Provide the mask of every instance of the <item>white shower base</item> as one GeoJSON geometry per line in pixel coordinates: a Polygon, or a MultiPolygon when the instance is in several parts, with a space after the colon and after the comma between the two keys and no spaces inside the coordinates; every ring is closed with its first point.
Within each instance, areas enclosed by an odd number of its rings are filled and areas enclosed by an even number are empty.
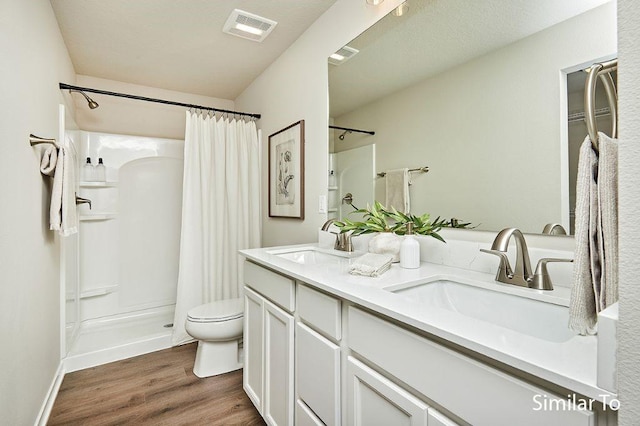
{"type": "Polygon", "coordinates": [[[173,322],[174,314],[174,305],[85,321],[84,321],[70,351],[64,361],[65,372],[72,372],[140,355],[164,349],[170,348],[172,329],[164,326],[173,322]]]}

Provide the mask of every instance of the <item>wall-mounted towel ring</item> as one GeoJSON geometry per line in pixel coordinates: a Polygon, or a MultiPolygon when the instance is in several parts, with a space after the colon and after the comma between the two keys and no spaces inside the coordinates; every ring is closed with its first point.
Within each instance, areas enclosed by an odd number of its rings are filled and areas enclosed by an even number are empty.
{"type": "Polygon", "coordinates": [[[594,150],[597,154],[599,152],[598,139],[598,131],[596,121],[595,94],[598,78],[600,78],[606,93],[609,104],[612,122],[611,135],[612,138],[617,138],[617,94],[614,82],[610,72],[617,70],[617,59],[609,61],[595,64],[589,68],[589,75],[585,84],[585,92],[584,96],[585,110],[585,120],[589,136],[594,150]]]}
{"type": "Polygon", "coordinates": [[[30,134],[29,137],[30,145],[33,146],[40,144],[52,144],[56,146],[57,146],[57,141],[53,138],[44,138],[37,136],[33,134],[30,134]]]}

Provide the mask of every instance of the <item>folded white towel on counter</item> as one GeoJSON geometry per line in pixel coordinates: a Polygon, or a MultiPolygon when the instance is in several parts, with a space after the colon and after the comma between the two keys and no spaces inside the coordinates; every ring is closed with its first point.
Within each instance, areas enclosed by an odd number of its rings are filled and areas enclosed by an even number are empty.
{"type": "Polygon", "coordinates": [[[372,253],[368,253],[354,260],[349,269],[349,274],[373,277],[378,277],[389,269],[393,261],[393,257],[389,255],[385,255],[372,253]]]}
{"type": "Polygon", "coordinates": [[[410,197],[409,190],[410,178],[408,168],[392,170],[386,171],[386,202],[385,207],[391,209],[392,207],[401,212],[406,213],[410,213],[410,197]]]}

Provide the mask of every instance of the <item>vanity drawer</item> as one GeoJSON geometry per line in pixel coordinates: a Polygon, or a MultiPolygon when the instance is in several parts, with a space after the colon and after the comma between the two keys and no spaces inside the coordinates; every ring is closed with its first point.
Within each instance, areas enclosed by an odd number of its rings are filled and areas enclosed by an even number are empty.
{"type": "Polygon", "coordinates": [[[593,426],[595,422],[595,413],[585,410],[541,410],[537,401],[548,399],[568,400],[566,396],[558,396],[431,341],[414,333],[354,307],[350,307],[348,313],[348,337],[349,347],[358,354],[467,422],[476,425],[495,425],[498,419],[504,424],[533,425],[593,426]]]}
{"type": "Polygon", "coordinates": [[[244,281],[246,285],[272,301],[289,312],[293,312],[295,305],[295,283],[293,279],[279,274],[250,262],[245,260],[244,265],[244,281]]]}
{"type": "Polygon", "coordinates": [[[341,304],[340,300],[315,290],[304,284],[298,282],[297,295],[297,311],[301,319],[312,328],[338,341],[341,339],[341,304]]]}
{"type": "Polygon", "coordinates": [[[296,401],[295,412],[295,422],[296,426],[324,426],[324,423],[319,419],[315,415],[312,411],[305,403],[299,399],[296,401]]]}

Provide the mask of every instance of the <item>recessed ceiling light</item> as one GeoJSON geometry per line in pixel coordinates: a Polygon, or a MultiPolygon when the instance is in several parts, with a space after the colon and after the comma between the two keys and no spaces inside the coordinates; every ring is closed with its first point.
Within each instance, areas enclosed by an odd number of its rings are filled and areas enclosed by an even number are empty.
{"type": "Polygon", "coordinates": [[[380,4],[385,0],[366,0],[366,3],[370,5],[374,5],[375,6],[380,4]]]}
{"type": "Polygon", "coordinates": [[[259,42],[263,41],[274,28],[278,22],[253,14],[238,9],[234,9],[225,23],[223,28],[223,32],[240,37],[259,42]]]}
{"type": "Polygon", "coordinates": [[[330,55],[328,60],[331,64],[335,65],[339,65],[345,62],[357,54],[359,50],[348,46],[344,46],[336,52],[334,54],[330,55]]]}

